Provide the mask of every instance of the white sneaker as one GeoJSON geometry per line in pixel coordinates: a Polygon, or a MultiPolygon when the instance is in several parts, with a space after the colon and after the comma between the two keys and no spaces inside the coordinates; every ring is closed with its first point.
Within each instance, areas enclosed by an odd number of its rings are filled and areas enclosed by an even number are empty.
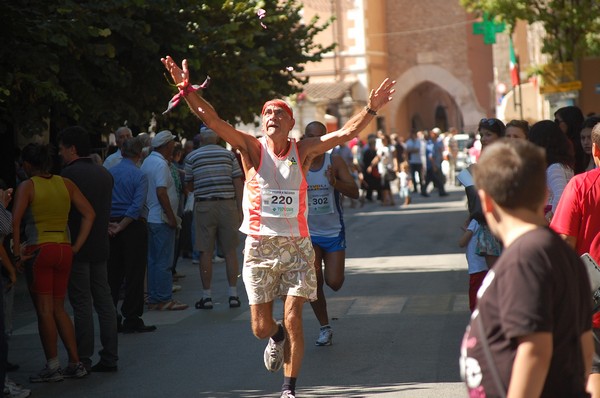
{"type": "Polygon", "coordinates": [[[330,328],[322,328],[320,331],[318,338],[315,342],[316,346],[328,346],[332,345],[333,330],[329,327],[330,328]]]}
{"type": "Polygon", "coordinates": [[[283,391],[280,397],[281,398],[295,398],[295,396],[291,391],[287,390],[283,391]]]}
{"type": "Polygon", "coordinates": [[[174,293],[179,291],[183,288],[182,287],[181,285],[173,284],[172,287],[172,292],[174,293]]]}
{"type": "Polygon", "coordinates": [[[3,392],[4,398],[28,398],[31,394],[31,390],[25,388],[21,385],[7,378],[5,380],[3,392]]]}
{"type": "Polygon", "coordinates": [[[269,341],[264,351],[264,363],[266,368],[271,372],[277,372],[282,367],[284,360],[284,349],[285,337],[281,342],[276,342],[271,338],[269,338],[269,341]]]}
{"type": "Polygon", "coordinates": [[[55,369],[51,369],[46,366],[37,374],[30,377],[30,382],[34,383],[47,382],[58,382],[64,380],[60,367],[55,369]]]}
{"type": "Polygon", "coordinates": [[[80,362],[75,365],[74,366],[70,365],[62,371],[62,374],[64,378],[80,378],[85,377],[88,373],[84,366],[81,362],[80,362]]]}

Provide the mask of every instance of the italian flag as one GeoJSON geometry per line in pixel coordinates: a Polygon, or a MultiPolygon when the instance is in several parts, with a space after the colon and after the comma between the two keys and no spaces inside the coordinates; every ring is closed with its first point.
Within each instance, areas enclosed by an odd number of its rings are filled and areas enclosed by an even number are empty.
{"type": "Polygon", "coordinates": [[[520,83],[519,68],[515,54],[512,38],[509,39],[509,43],[510,63],[509,62],[512,85],[513,87],[519,85],[520,83]]]}

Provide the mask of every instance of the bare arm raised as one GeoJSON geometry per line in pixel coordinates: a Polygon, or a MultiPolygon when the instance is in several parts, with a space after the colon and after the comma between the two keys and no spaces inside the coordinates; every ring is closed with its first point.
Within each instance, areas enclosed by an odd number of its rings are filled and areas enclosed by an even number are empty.
{"type": "Polygon", "coordinates": [[[367,106],[345,123],[341,129],[319,137],[309,138],[302,140],[298,144],[301,160],[302,162],[350,140],[358,135],[371,122],[378,111],[393,99],[391,96],[395,91],[394,86],[396,82],[386,78],[377,89],[370,92],[367,106]]]}
{"type": "MultiPolygon", "coordinates": [[[[190,108],[205,124],[233,147],[239,150],[243,154],[247,155],[253,166],[258,166],[260,159],[260,145],[258,141],[254,136],[238,130],[222,119],[212,105],[205,100],[198,92],[192,92],[183,95],[190,108]]],[[[187,60],[182,61],[181,69],[169,55],[165,58],[161,58],[161,61],[169,72],[176,85],[181,89],[185,89],[189,83],[189,72],[187,60]]]]}

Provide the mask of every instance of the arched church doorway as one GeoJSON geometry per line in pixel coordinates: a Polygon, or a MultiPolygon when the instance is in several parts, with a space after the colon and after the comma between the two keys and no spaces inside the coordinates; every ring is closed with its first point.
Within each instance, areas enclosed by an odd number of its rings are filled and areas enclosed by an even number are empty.
{"type": "MultiPolygon", "coordinates": [[[[406,119],[410,120],[410,129],[414,131],[425,130],[430,130],[437,127],[446,132],[450,127],[455,126],[461,128],[462,117],[461,112],[452,96],[445,90],[441,87],[430,82],[423,82],[407,93],[404,100],[399,104],[399,109],[406,119]]],[[[408,132],[399,131],[400,134],[407,134],[408,132]]]]}
{"type": "Polygon", "coordinates": [[[447,70],[437,65],[425,64],[414,66],[405,71],[397,78],[396,91],[389,106],[388,118],[392,121],[393,131],[405,137],[413,127],[416,120],[412,117],[418,114],[422,124],[421,129],[430,129],[434,127],[444,128],[435,123],[446,123],[445,128],[456,127],[461,131],[475,129],[480,119],[485,116],[485,112],[478,102],[472,88],[468,86],[447,70]],[[443,107],[445,118],[439,108],[443,107]]]}

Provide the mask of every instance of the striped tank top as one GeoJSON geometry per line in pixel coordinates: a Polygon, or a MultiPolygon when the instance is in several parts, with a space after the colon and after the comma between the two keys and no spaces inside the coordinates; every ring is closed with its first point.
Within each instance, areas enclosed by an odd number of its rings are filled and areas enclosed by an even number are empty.
{"type": "Polygon", "coordinates": [[[260,141],[261,145],[261,158],[260,163],[254,175],[249,175],[246,181],[242,204],[244,217],[240,231],[248,235],[303,237],[309,237],[307,221],[307,183],[301,166],[296,141],[292,138],[287,154],[278,157],[270,151],[267,145],[266,137],[262,137],[260,141]]]}
{"type": "Polygon", "coordinates": [[[49,178],[35,176],[30,178],[34,186],[34,192],[33,199],[28,208],[25,214],[25,232],[27,239],[27,244],[32,245],[46,243],[70,243],[70,238],[67,225],[68,217],[71,205],[69,193],[62,177],[53,175],[49,178]]]}

